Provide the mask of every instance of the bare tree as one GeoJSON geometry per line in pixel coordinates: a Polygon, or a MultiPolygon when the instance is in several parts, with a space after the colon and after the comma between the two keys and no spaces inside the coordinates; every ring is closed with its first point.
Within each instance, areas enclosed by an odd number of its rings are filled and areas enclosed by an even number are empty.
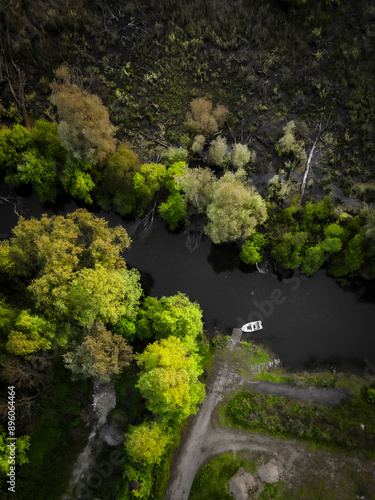
{"type": "Polygon", "coordinates": [[[9,33],[7,31],[7,43],[6,48],[0,39],[0,81],[7,81],[11,93],[17,105],[23,114],[25,125],[28,129],[31,129],[30,121],[26,107],[25,93],[26,77],[14,60],[12,54],[9,33]]]}

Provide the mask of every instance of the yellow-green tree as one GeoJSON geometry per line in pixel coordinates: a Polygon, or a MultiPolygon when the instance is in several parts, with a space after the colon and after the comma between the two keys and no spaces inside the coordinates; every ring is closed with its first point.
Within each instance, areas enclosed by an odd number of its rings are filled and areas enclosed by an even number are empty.
{"type": "Polygon", "coordinates": [[[164,429],[156,422],[148,423],[147,422],[135,427],[131,427],[130,430],[126,436],[125,445],[126,450],[131,459],[141,464],[152,465],[160,462],[161,459],[170,440],[164,429]]]}
{"type": "Polygon", "coordinates": [[[204,385],[197,380],[202,371],[199,365],[197,356],[189,352],[180,339],[170,336],[147,346],[144,352],[136,357],[138,364],[142,370],[137,386],[146,400],[146,404],[149,410],[154,413],[156,417],[162,421],[172,420],[177,421],[182,421],[191,414],[197,411],[196,405],[204,399],[204,385]]]}
{"type": "Polygon", "coordinates": [[[54,327],[47,321],[43,318],[37,315],[32,315],[29,311],[23,310],[19,315],[14,323],[13,327],[10,331],[6,345],[6,349],[9,353],[23,356],[39,350],[48,350],[51,346],[51,339],[53,339],[55,335],[54,327]]]}
{"type": "Polygon", "coordinates": [[[177,294],[169,297],[164,296],[159,299],[154,297],[146,297],[139,311],[136,325],[138,335],[143,338],[148,338],[153,337],[158,340],[172,335],[183,340],[190,336],[193,340],[203,331],[202,312],[199,304],[195,302],[191,302],[185,294],[178,292],[177,294]]]}
{"type": "MultiPolygon", "coordinates": [[[[10,454],[8,445],[11,443],[7,439],[7,435],[3,427],[0,427],[0,479],[5,480],[6,475],[10,473],[10,465],[13,465],[9,462],[9,458],[10,454]]],[[[15,443],[15,452],[14,457],[15,463],[14,465],[21,465],[29,462],[27,455],[27,451],[30,446],[30,436],[26,435],[18,437],[15,443]]]]}
{"type": "MultiPolygon", "coordinates": [[[[40,220],[21,218],[13,231],[14,237],[7,243],[0,242],[2,270],[12,278],[21,279],[25,283],[37,309],[46,317],[53,321],[68,322],[83,326],[99,320],[116,323],[119,317],[132,314],[137,306],[142,292],[139,282],[139,273],[135,270],[129,271],[121,254],[124,249],[130,246],[130,238],[123,227],[109,228],[107,222],[94,216],[85,210],[80,209],[64,217],[60,216],[48,217],[44,214],[40,220]],[[9,260],[15,265],[10,267],[9,260]]],[[[58,329],[63,336],[64,329],[58,329]]]]}

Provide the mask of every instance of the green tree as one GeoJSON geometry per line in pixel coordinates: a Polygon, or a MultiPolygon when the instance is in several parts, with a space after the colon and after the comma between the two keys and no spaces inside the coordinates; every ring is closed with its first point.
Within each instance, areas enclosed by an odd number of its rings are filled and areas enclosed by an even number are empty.
{"type": "Polygon", "coordinates": [[[190,301],[185,294],[178,292],[177,294],[169,297],[164,296],[159,299],[152,297],[146,297],[138,313],[137,324],[137,333],[142,338],[151,338],[160,339],[168,337],[172,335],[182,340],[188,337],[194,339],[203,331],[202,311],[198,303],[190,301]]]}
{"type": "Polygon", "coordinates": [[[308,275],[312,275],[316,273],[320,268],[323,264],[325,260],[324,251],[323,247],[319,244],[315,245],[315,246],[308,248],[302,261],[301,269],[302,273],[308,275]]]}
{"type": "Polygon", "coordinates": [[[122,142],[117,149],[115,153],[110,156],[106,161],[102,179],[97,187],[98,189],[97,196],[102,207],[107,210],[113,207],[113,209],[122,215],[129,214],[135,209],[136,201],[136,193],[133,186],[133,177],[139,170],[141,166],[140,160],[127,143],[122,142]]]}
{"type": "Polygon", "coordinates": [[[298,232],[294,234],[290,233],[286,234],[278,245],[276,245],[272,251],[272,256],[286,269],[294,269],[300,266],[302,261],[302,257],[301,253],[304,245],[307,240],[308,236],[307,232],[298,232]]]}
{"type": "Polygon", "coordinates": [[[6,346],[6,350],[12,354],[24,356],[39,350],[48,350],[51,346],[51,339],[53,339],[55,335],[54,326],[43,318],[37,315],[32,315],[29,311],[23,310],[16,319],[11,330],[10,330],[6,346]]]}
{"type": "Polygon", "coordinates": [[[360,268],[361,264],[362,264],[364,259],[363,240],[364,238],[362,230],[359,234],[357,234],[349,241],[348,246],[344,253],[345,260],[347,264],[349,272],[352,272],[360,268]]]}
{"type": "MultiPolygon", "coordinates": [[[[14,465],[9,463],[9,457],[10,457],[8,444],[10,444],[7,439],[7,435],[3,427],[0,427],[0,478],[4,480],[6,476],[10,471],[10,465],[14,465]]],[[[15,465],[21,465],[30,461],[27,456],[27,452],[30,446],[30,436],[26,435],[18,437],[15,443],[15,465]]]]}
{"type": "Polygon", "coordinates": [[[238,240],[246,240],[252,235],[257,225],[263,223],[266,219],[267,215],[265,202],[253,186],[249,185],[245,180],[245,172],[240,168],[235,174],[228,172],[221,178],[216,183],[213,199],[207,210],[208,223],[205,227],[206,234],[211,238],[214,243],[220,243],[238,240]]]}
{"type": "Polygon", "coordinates": [[[137,199],[137,210],[139,215],[143,215],[145,211],[153,201],[156,195],[162,187],[166,177],[167,171],[165,166],[160,164],[146,164],[141,166],[138,172],[136,172],[133,178],[133,185],[137,199]]]}
{"type": "Polygon", "coordinates": [[[137,386],[146,400],[146,406],[161,421],[173,420],[178,422],[183,420],[197,411],[196,405],[204,399],[204,385],[198,381],[198,377],[202,372],[196,355],[190,354],[180,339],[170,336],[147,346],[144,352],[136,357],[138,364],[142,369],[137,386]]]}
{"type": "Polygon", "coordinates": [[[148,423],[147,422],[135,427],[131,427],[126,436],[125,447],[128,454],[133,461],[143,464],[151,465],[159,463],[170,441],[169,437],[164,429],[156,422],[148,423]]]}
{"type": "MultiPolygon", "coordinates": [[[[120,227],[109,229],[106,221],[97,218],[85,210],[80,209],[64,217],[60,216],[47,217],[45,214],[40,221],[34,219],[26,220],[21,217],[13,231],[14,235],[7,246],[8,258],[16,264],[11,271],[25,282],[37,309],[52,320],[72,323],[83,326],[98,320],[116,323],[121,316],[133,314],[142,292],[139,282],[139,274],[136,270],[128,271],[121,253],[130,246],[130,240],[124,228],[120,227]]],[[[59,328],[60,334],[64,337],[64,329],[59,328]]]]}
{"type": "Polygon", "coordinates": [[[207,168],[196,168],[192,169],[186,169],[183,175],[177,177],[177,181],[184,191],[184,197],[187,203],[194,207],[198,213],[203,214],[206,210],[208,205],[212,202],[214,195],[216,179],[211,170],[207,168]]]}
{"type": "Polygon", "coordinates": [[[57,81],[51,84],[59,118],[58,131],[61,142],[73,157],[91,162],[95,164],[102,164],[106,158],[115,152],[116,146],[115,132],[116,128],[110,122],[108,112],[99,97],[91,94],[79,88],[76,84],[72,83],[69,69],[66,65],[59,68],[56,72],[57,81]]]}
{"type": "Polygon", "coordinates": [[[65,164],[64,171],[61,178],[65,191],[75,197],[81,199],[85,202],[90,204],[93,201],[89,193],[95,188],[95,184],[89,172],[92,168],[92,164],[88,161],[78,159],[68,154],[65,164]]]}
{"type": "Polygon", "coordinates": [[[324,251],[330,253],[334,253],[339,252],[342,248],[342,242],[340,238],[337,238],[327,237],[321,244],[324,251]]]}
{"type": "Polygon", "coordinates": [[[5,127],[0,129],[0,168],[2,168],[3,172],[8,174],[15,173],[21,158],[22,154],[33,147],[33,143],[30,130],[18,124],[9,129],[5,127]]]}
{"type": "Polygon", "coordinates": [[[162,219],[166,221],[171,230],[177,229],[176,228],[185,217],[187,213],[186,207],[183,196],[179,193],[174,193],[169,196],[166,201],[160,204],[158,208],[159,213],[162,219]]]}
{"type": "Polygon", "coordinates": [[[108,330],[107,330],[102,322],[97,322],[87,327],[87,332],[81,344],[72,351],[67,352],[63,357],[65,366],[70,369],[75,377],[80,378],[88,378],[90,377],[103,383],[110,382],[114,376],[120,374],[124,367],[128,366],[133,357],[132,350],[123,337],[119,335],[114,335],[108,330]]]}
{"type": "Polygon", "coordinates": [[[321,200],[317,202],[313,201],[309,201],[302,209],[302,219],[300,225],[301,229],[310,233],[315,234],[322,232],[322,227],[330,223],[335,219],[334,208],[331,198],[328,195],[321,200]]]}
{"type": "Polygon", "coordinates": [[[261,254],[264,246],[266,242],[264,236],[256,232],[254,232],[251,238],[245,241],[245,242],[241,248],[240,256],[241,260],[245,263],[254,265],[262,260],[262,256],[261,254]]]}
{"type": "Polygon", "coordinates": [[[22,154],[20,161],[17,167],[17,173],[13,175],[7,175],[5,179],[7,183],[13,186],[18,186],[22,183],[31,184],[38,194],[39,198],[42,202],[49,201],[55,201],[57,194],[57,178],[56,165],[54,159],[48,159],[39,156],[37,150],[30,150],[22,154]]]}
{"type": "Polygon", "coordinates": [[[13,186],[18,186],[23,183],[31,184],[38,194],[41,201],[54,201],[56,197],[58,184],[57,167],[58,164],[64,163],[66,154],[58,138],[56,123],[50,123],[43,120],[38,120],[33,129],[29,130],[24,127],[17,125],[10,129],[4,128],[0,130],[0,164],[4,170],[6,182],[13,186]]]}
{"type": "Polygon", "coordinates": [[[367,206],[362,213],[362,214],[365,218],[364,231],[365,240],[369,242],[371,245],[375,245],[375,206],[367,206]]]}

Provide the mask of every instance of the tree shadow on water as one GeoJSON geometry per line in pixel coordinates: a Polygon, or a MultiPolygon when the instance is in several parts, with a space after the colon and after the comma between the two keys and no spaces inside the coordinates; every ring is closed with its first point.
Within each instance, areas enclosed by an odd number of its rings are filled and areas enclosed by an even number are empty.
{"type": "Polygon", "coordinates": [[[239,267],[241,261],[240,260],[238,255],[239,253],[238,247],[234,244],[223,243],[225,244],[212,244],[210,252],[207,257],[207,261],[214,269],[215,273],[219,273],[227,271],[232,271],[239,267]]]}

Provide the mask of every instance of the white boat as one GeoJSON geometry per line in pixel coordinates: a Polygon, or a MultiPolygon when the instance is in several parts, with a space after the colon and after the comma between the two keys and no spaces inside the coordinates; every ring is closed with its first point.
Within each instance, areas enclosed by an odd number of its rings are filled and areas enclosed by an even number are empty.
{"type": "Polygon", "coordinates": [[[241,327],[241,330],[244,332],[252,332],[260,330],[263,328],[262,323],[261,321],[255,321],[246,324],[241,327]]]}

